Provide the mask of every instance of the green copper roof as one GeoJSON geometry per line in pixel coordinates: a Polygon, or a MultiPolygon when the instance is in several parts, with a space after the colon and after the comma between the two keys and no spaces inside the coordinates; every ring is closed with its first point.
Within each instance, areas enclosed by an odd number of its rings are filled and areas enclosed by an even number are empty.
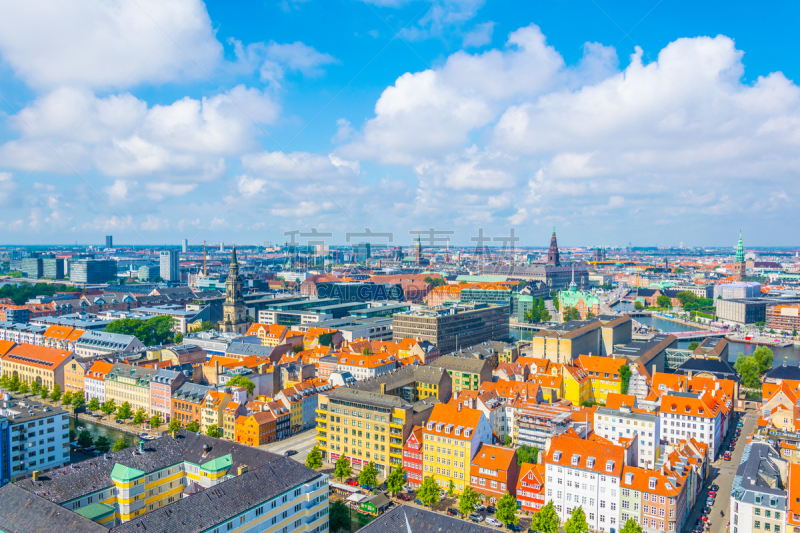
{"type": "Polygon", "coordinates": [[[229,469],[232,464],[232,458],[231,454],[228,454],[215,459],[202,464],[199,466],[204,470],[210,472],[217,472],[229,469]]]}
{"type": "Polygon", "coordinates": [[[102,503],[94,503],[78,509],[74,511],[80,515],[93,521],[96,521],[110,515],[115,513],[115,508],[110,505],[102,503]]]}
{"type": "Polygon", "coordinates": [[[114,480],[122,482],[129,482],[145,475],[143,471],[117,463],[113,468],[111,472],[110,477],[114,480]]]}
{"type": "Polygon", "coordinates": [[[738,263],[744,262],[744,254],[742,237],[741,232],[739,238],[737,245],[736,252],[736,262],[740,262],[738,263]]]}
{"type": "Polygon", "coordinates": [[[559,302],[562,307],[576,307],[578,302],[582,299],[587,307],[592,307],[595,305],[599,305],[599,298],[593,293],[582,291],[577,289],[574,283],[571,283],[569,289],[558,292],[558,296],[559,302]]]}

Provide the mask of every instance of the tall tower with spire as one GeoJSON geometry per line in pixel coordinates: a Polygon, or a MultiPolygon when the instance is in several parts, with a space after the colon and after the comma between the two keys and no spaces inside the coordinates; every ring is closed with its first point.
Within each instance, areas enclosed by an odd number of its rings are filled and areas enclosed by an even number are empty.
{"type": "Polygon", "coordinates": [[[223,320],[220,324],[220,331],[242,334],[247,332],[249,325],[246,316],[246,310],[243,297],[242,286],[242,282],[239,274],[239,270],[234,244],[232,252],[229,274],[226,283],[226,299],[223,305],[223,320]]]}
{"type": "Polygon", "coordinates": [[[740,231],[739,239],[737,244],[735,260],[733,268],[733,279],[736,281],[742,281],[746,274],[746,265],[745,261],[743,243],[742,236],[740,231]]]}
{"type": "Polygon", "coordinates": [[[559,256],[559,252],[557,242],[555,227],[553,228],[550,245],[548,253],[548,257],[547,264],[556,266],[560,266],[561,264],[559,256]]]}
{"type": "Polygon", "coordinates": [[[416,265],[421,265],[422,261],[422,247],[420,237],[418,233],[415,253],[416,257],[415,258],[416,265]]]}

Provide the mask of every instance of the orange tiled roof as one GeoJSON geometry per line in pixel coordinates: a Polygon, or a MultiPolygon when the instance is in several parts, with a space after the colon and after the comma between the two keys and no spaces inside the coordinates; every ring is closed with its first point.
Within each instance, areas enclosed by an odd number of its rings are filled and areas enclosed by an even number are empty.
{"type": "Polygon", "coordinates": [[[600,372],[602,379],[620,380],[619,371],[620,367],[626,365],[626,360],[622,358],[618,359],[610,357],[581,355],[575,359],[575,364],[590,373],[590,377],[598,377],[596,374],[600,372]],[[595,376],[592,376],[591,372],[594,372],[595,376]],[[608,373],[608,378],[604,375],[608,373]]]}
{"type": "Polygon", "coordinates": [[[793,526],[800,526],[800,465],[790,462],[789,467],[787,489],[787,499],[789,510],[786,516],[787,522],[793,526]]]}
{"type": "Polygon", "coordinates": [[[605,407],[612,409],[618,409],[623,406],[626,406],[632,409],[635,405],[636,398],[634,395],[626,394],[625,395],[617,393],[608,393],[605,407]]]}
{"type": "Polygon", "coordinates": [[[624,464],[624,447],[606,443],[580,439],[570,435],[563,434],[552,439],[550,448],[547,452],[544,460],[545,464],[554,464],[579,468],[596,472],[600,474],[620,477],[624,464]]]}
{"type": "Polygon", "coordinates": [[[620,483],[621,487],[636,490],[641,492],[654,493],[660,496],[677,497],[680,493],[685,479],[673,476],[668,477],[658,470],[649,470],[637,467],[625,466],[622,473],[622,478],[620,483]]]}
{"type": "Polygon", "coordinates": [[[85,332],[85,330],[65,326],[51,325],[47,329],[42,336],[59,340],[74,341],[80,338],[85,332]]]}
{"type": "Polygon", "coordinates": [[[14,347],[1,357],[3,361],[23,364],[43,369],[53,370],[66,360],[73,352],[39,346],[23,343],[14,347]]]}
{"type": "Polygon", "coordinates": [[[500,446],[482,443],[471,463],[471,473],[476,476],[481,468],[498,471],[498,476],[490,476],[499,479],[505,479],[505,476],[501,476],[499,471],[505,471],[507,475],[511,463],[516,461],[516,450],[500,446]]]}
{"type": "Polygon", "coordinates": [[[0,340],[0,357],[1,357],[10,351],[16,344],[14,341],[6,340],[0,340]]]}
{"type": "Polygon", "coordinates": [[[370,355],[352,354],[347,354],[340,357],[338,363],[343,365],[354,366],[364,368],[375,368],[396,362],[396,359],[392,356],[385,353],[379,353],[370,355]]]}
{"type": "Polygon", "coordinates": [[[423,429],[424,433],[444,436],[448,438],[467,440],[471,440],[472,434],[469,437],[465,436],[464,430],[468,428],[472,430],[472,432],[476,431],[482,415],[481,411],[476,409],[464,408],[459,409],[456,405],[436,403],[431,412],[428,422],[423,429]],[[459,435],[455,435],[455,431],[458,427],[462,428],[459,435]],[[433,423],[432,429],[428,429],[431,423],[433,423]]]}

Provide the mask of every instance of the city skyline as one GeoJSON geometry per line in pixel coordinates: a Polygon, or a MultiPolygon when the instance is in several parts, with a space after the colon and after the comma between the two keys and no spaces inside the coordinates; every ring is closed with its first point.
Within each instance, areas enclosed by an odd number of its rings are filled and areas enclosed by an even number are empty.
{"type": "Polygon", "coordinates": [[[788,27],[800,8],[785,3],[741,18],[740,9],[713,2],[684,17],[687,4],[510,6],[507,2],[342,0],[325,8],[316,1],[287,0],[243,8],[218,2],[196,3],[185,0],[165,8],[157,3],[84,5],[40,11],[25,3],[6,8],[0,23],[0,89],[4,114],[0,119],[0,230],[9,244],[99,243],[112,232],[118,244],[150,245],[212,242],[283,243],[285,231],[315,229],[344,237],[347,232],[394,232],[405,247],[409,230],[433,227],[455,232],[452,246],[468,246],[480,227],[499,237],[514,228],[521,244],[544,247],[554,223],[564,246],[733,246],[740,226],[750,247],[792,246],[800,237],[784,217],[794,206],[798,185],[792,171],[796,164],[800,65],[790,52],[799,38],[788,27]]]}

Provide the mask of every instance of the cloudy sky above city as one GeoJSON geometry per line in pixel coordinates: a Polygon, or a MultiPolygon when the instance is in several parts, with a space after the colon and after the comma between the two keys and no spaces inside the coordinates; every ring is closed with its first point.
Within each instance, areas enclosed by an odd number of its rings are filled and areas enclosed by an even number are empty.
{"type": "Polygon", "coordinates": [[[523,245],[547,246],[554,225],[562,245],[734,245],[741,228],[749,245],[792,245],[800,236],[790,214],[798,211],[800,127],[796,22],[800,7],[779,1],[768,13],[745,2],[618,2],[597,1],[529,2],[466,0],[273,0],[245,3],[141,0],[118,2],[79,0],[71,3],[7,2],[0,7],[0,230],[4,243],[102,243],[104,234],[114,235],[115,243],[139,245],[190,242],[280,243],[291,230],[331,232],[331,242],[344,244],[347,232],[393,232],[393,244],[409,245],[413,229],[453,230],[453,244],[469,244],[481,227],[487,235],[507,235],[512,227],[523,245]]]}

